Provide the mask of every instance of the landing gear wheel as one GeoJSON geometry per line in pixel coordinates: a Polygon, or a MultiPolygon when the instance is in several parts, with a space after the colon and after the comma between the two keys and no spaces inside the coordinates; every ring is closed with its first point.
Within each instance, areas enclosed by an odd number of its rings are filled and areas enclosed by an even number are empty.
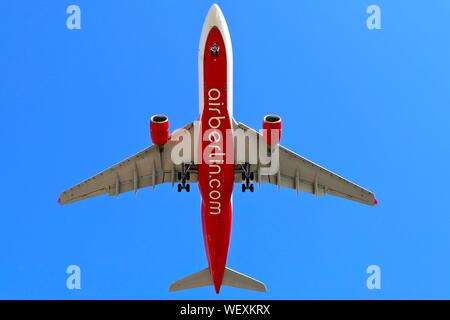
{"type": "Polygon", "coordinates": [[[185,186],[186,192],[190,192],[190,184],[188,184],[185,186]]]}
{"type": "Polygon", "coordinates": [[[254,172],[251,172],[250,175],[250,180],[254,180],[254,172]]]}
{"type": "Polygon", "coordinates": [[[242,172],[242,180],[245,181],[246,179],[245,172],[242,172]]]}
{"type": "Polygon", "coordinates": [[[252,183],[249,187],[250,192],[252,192],[253,194],[254,190],[254,186],[252,183]]]}
{"type": "Polygon", "coordinates": [[[190,172],[187,172],[186,175],[186,180],[190,180],[190,172]]]}
{"type": "Polygon", "coordinates": [[[178,192],[181,192],[182,188],[181,184],[178,184],[177,187],[178,192]]]}
{"type": "Polygon", "coordinates": [[[246,188],[246,185],[244,184],[242,184],[242,192],[245,192],[246,188]]]}
{"type": "Polygon", "coordinates": [[[181,172],[177,172],[177,177],[180,182],[181,180],[181,172]]]}

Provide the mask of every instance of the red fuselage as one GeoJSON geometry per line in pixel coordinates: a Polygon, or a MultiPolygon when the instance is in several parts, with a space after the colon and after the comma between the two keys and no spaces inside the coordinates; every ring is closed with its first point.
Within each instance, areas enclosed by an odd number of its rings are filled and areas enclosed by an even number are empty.
{"type": "Polygon", "coordinates": [[[232,120],[228,107],[229,101],[227,83],[227,54],[223,36],[218,27],[213,27],[209,30],[204,48],[203,65],[203,108],[200,118],[199,152],[198,181],[202,199],[202,222],[205,246],[210,270],[216,292],[219,292],[226,265],[231,232],[232,216],[232,196],[234,181],[234,148],[232,136],[232,120]]]}

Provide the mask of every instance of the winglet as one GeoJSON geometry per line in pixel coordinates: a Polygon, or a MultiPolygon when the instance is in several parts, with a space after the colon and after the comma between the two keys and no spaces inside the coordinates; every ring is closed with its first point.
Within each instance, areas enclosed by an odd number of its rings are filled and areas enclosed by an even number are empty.
{"type": "Polygon", "coordinates": [[[373,204],[374,206],[378,205],[378,201],[375,197],[374,200],[373,204]]]}
{"type": "Polygon", "coordinates": [[[59,205],[62,205],[62,201],[60,196],[57,201],[59,205]]]}

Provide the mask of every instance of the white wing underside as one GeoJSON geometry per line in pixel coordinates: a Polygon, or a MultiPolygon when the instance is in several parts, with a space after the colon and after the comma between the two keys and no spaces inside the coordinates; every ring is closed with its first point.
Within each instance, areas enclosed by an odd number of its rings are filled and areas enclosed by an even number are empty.
{"type": "MultiPolygon", "coordinates": [[[[62,193],[59,200],[60,204],[65,204],[105,194],[112,195],[118,195],[125,192],[138,190],[147,187],[154,187],[160,184],[177,182],[177,172],[181,172],[181,165],[174,165],[171,159],[171,152],[177,141],[169,140],[162,149],[154,145],[147,148],[133,156],[107,169],[62,193]]],[[[329,194],[370,205],[377,204],[373,193],[310,161],[280,145],[279,151],[280,171],[273,175],[261,175],[261,166],[255,164],[250,166],[255,175],[255,182],[260,183],[268,183],[302,192],[306,192],[318,195],[329,194]]],[[[247,135],[252,135],[257,139],[263,139],[259,133],[243,124],[234,122],[234,128],[243,130],[247,135]]],[[[182,128],[190,133],[191,140],[191,156],[195,154],[194,131],[194,124],[192,123],[182,128]]],[[[241,183],[241,168],[236,159],[235,182],[241,183]]],[[[190,173],[189,183],[196,183],[198,179],[198,171],[194,168],[190,173]]],[[[245,159],[249,159],[249,146],[246,144],[245,159]]],[[[187,160],[192,163],[194,159],[187,160]]]]}
{"type": "MultiPolygon", "coordinates": [[[[157,145],[153,145],[147,148],[133,156],[107,169],[62,193],[59,200],[60,204],[65,204],[97,196],[104,194],[115,195],[130,191],[136,191],[142,188],[155,186],[164,183],[176,183],[176,173],[181,171],[181,165],[174,165],[171,159],[171,152],[177,141],[173,141],[169,140],[161,150],[157,145]]],[[[196,171],[191,171],[189,183],[196,183],[198,178],[196,171]]],[[[189,131],[192,140],[194,136],[192,123],[182,129],[189,131]]]]}
{"type": "MultiPolygon", "coordinates": [[[[321,196],[322,195],[329,194],[369,205],[376,205],[375,195],[371,192],[344,178],[322,167],[303,157],[280,145],[279,150],[279,164],[280,169],[277,174],[271,175],[260,175],[259,171],[261,167],[256,165],[252,165],[252,171],[256,171],[255,180],[259,183],[268,183],[292,189],[298,192],[306,192],[321,196]]],[[[248,135],[254,135],[258,139],[264,139],[259,133],[242,123],[234,123],[235,129],[241,129],[248,135]]],[[[248,144],[247,142],[245,159],[249,159],[248,150],[248,144]]],[[[240,174],[236,174],[235,179],[241,181],[240,174]]]]}

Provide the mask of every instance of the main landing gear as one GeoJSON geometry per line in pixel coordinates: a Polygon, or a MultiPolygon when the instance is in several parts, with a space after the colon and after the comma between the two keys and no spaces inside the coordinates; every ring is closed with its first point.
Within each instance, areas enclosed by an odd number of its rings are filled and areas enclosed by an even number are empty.
{"type": "Polygon", "coordinates": [[[251,172],[250,169],[250,164],[248,163],[246,163],[242,165],[243,172],[242,173],[242,180],[246,182],[242,184],[242,192],[245,192],[247,189],[251,191],[249,192],[254,192],[254,187],[253,183],[250,182],[253,181],[254,181],[254,172],[251,172]]]}
{"type": "Polygon", "coordinates": [[[183,162],[182,167],[182,172],[177,172],[177,180],[181,182],[177,184],[177,191],[180,192],[184,189],[186,192],[190,192],[190,184],[186,182],[190,180],[190,174],[189,170],[191,166],[191,164],[184,164],[183,162]]]}

